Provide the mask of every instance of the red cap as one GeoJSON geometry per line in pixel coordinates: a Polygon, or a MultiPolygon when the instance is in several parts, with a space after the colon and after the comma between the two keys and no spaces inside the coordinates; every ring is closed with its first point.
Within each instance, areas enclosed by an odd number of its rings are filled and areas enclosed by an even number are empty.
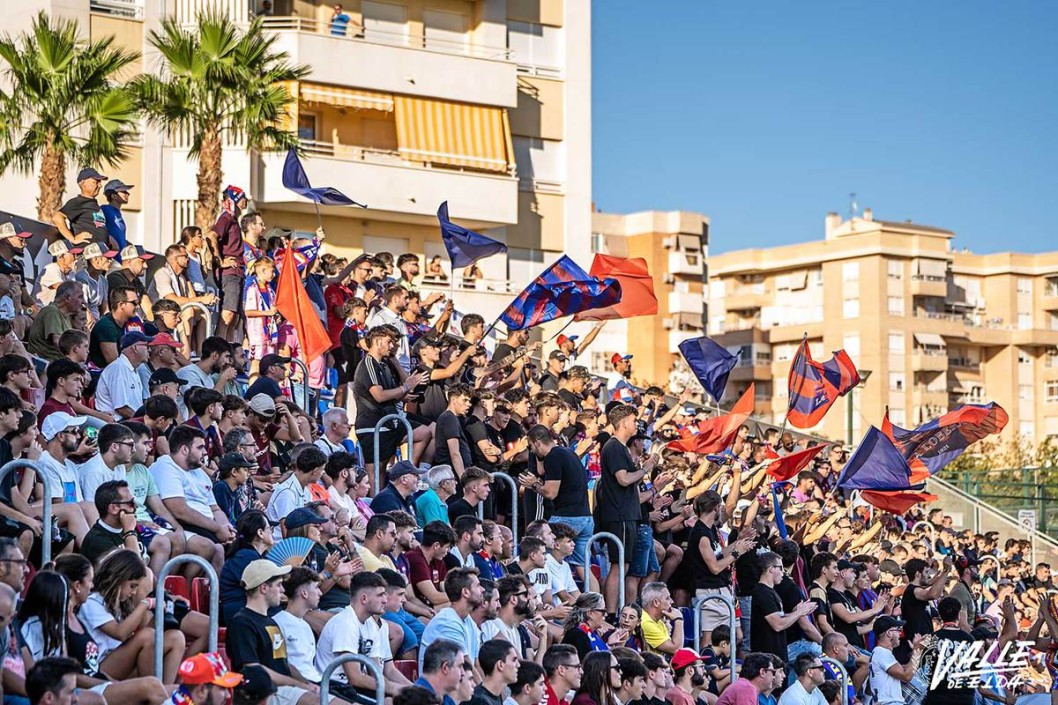
{"type": "Polygon", "coordinates": [[[671,665],[674,671],[694,663],[702,660],[701,656],[695,651],[689,648],[679,648],[674,654],[671,660],[671,665]]]}
{"type": "Polygon", "coordinates": [[[181,343],[168,333],[163,332],[154,336],[148,347],[155,347],[166,346],[178,349],[182,347],[181,343]]]}
{"type": "Polygon", "coordinates": [[[222,659],[218,653],[203,653],[184,660],[179,667],[178,674],[183,684],[190,685],[212,684],[225,688],[233,688],[242,681],[242,674],[229,672],[222,659]]]}
{"type": "Polygon", "coordinates": [[[630,354],[622,355],[619,353],[614,353],[610,360],[612,365],[615,365],[622,360],[628,361],[634,357],[630,354]]]}

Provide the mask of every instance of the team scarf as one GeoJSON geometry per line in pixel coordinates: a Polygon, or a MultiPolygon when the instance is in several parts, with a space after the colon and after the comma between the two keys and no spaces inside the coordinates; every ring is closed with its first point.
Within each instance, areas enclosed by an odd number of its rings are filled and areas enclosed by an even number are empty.
{"type": "Polygon", "coordinates": [[[600,636],[585,623],[582,623],[577,627],[588,637],[592,651],[609,651],[607,644],[602,640],[600,636]]]}
{"type": "MultiPolygon", "coordinates": [[[[245,281],[244,290],[244,300],[246,293],[255,286],[261,299],[262,310],[274,309],[274,304],[275,294],[271,287],[271,283],[262,287],[258,281],[255,275],[249,275],[245,281]]],[[[262,318],[265,335],[274,342],[278,342],[278,329],[275,323],[275,316],[262,318]]]]}

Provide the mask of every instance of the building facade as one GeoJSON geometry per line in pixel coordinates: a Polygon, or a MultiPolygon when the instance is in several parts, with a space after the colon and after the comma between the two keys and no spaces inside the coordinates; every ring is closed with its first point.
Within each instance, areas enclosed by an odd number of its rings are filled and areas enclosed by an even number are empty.
{"type": "Polygon", "coordinates": [[[767,249],[739,250],[710,258],[709,334],[742,358],[729,379],[728,394],[733,398],[755,381],[758,398],[757,411],[781,421],[788,404],[786,377],[798,345],[806,334],[815,360],[827,359],[835,349],[844,348],[868,378],[852,394],[839,401],[816,430],[833,439],[847,438],[851,403],[851,435],[857,441],[870,425],[880,426],[887,406],[892,423],[904,427],[919,425],[963,403],[999,402],[1011,417],[1004,436],[1018,434],[1035,443],[1058,433],[1058,253],[1030,254],[1001,253],[984,255],[952,251],[950,231],[912,223],[875,220],[870,210],[846,221],[835,214],[826,215],[825,240],[767,249]]]}
{"type": "MultiPolygon", "coordinates": [[[[297,100],[289,117],[304,149],[303,167],[314,184],[335,186],[369,208],[324,207],[320,221],[312,204],[282,187],[283,154],[251,153],[236,143],[224,145],[224,181],[245,188],[269,225],[312,233],[321,223],[327,234],[327,250],[341,256],[381,252],[441,255],[449,279],[441,286],[464,288],[460,273],[449,273],[435,213],[444,200],[454,221],[508,243],[509,253],[480,262],[483,278],[468,284],[459,301],[486,316],[497,315],[528,280],[565,251],[579,261],[590,260],[591,204],[591,4],[586,0],[343,0],[347,22],[332,23],[334,3],[317,0],[273,0],[263,25],[290,59],[311,69],[305,80],[287,87],[297,100]]],[[[131,241],[160,251],[193,221],[197,164],[188,158],[187,140],[145,129],[127,160],[104,173],[135,185],[126,212],[131,241]]],[[[38,11],[75,20],[86,38],[116,37],[117,44],[143,55],[129,72],[157,71],[159,57],[146,40],[165,15],[190,25],[201,11],[221,11],[241,25],[266,7],[263,0],[24,0],[11,8],[5,28],[13,33],[26,29],[38,11]]],[[[0,210],[35,214],[36,180],[12,174],[0,179],[0,210]]],[[[76,193],[74,176],[81,165],[70,164],[66,198],[76,193]]]]}

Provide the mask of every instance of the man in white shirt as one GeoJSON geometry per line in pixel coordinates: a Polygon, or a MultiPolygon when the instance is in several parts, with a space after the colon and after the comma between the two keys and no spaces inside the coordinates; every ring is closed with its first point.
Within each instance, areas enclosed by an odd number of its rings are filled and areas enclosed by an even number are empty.
{"type": "Polygon", "coordinates": [[[316,651],[316,639],[311,627],[305,619],[307,613],[318,608],[321,595],[318,575],[311,569],[304,567],[294,567],[284,582],[284,590],[288,599],[286,609],[273,615],[273,619],[280,627],[286,644],[288,664],[296,677],[319,685],[322,675],[314,662],[316,651]]]}
{"type": "Polygon", "coordinates": [[[351,427],[346,409],[339,407],[333,407],[325,412],[322,417],[323,429],[323,435],[315,441],[315,445],[321,449],[327,457],[337,451],[346,451],[343,441],[349,439],[351,427]]]}
{"type": "Polygon", "coordinates": [[[56,260],[46,266],[40,276],[38,284],[39,288],[36,298],[40,305],[44,306],[53,302],[58,285],[66,281],[75,281],[77,257],[82,253],[82,248],[76,247],[71,249],[63,239],[59,239],[47,248],[48,253],[56,260]]]}
{"type": "Polygon", "coordinates": [[[307,506],[312,500],[311,491],[307,488],[310,484],[319,481],[328,460],[319,448],[310,446],[301,451],[294,464],[294,471],[287,480],[275,485],[266,510],[268,519],[277,524],[273,533],[277,539],[282,537],[280,525],[294,509],[307,506]]]}
{"type": "Polygon", "coordinates": [[[820,658],[809,653],[802,653],[793,660],[793,670],[796,675],[796,679],[788,689],[779,698],[779,705],[827,705],[826,699],[817,687],[825,681],[825,673],[823,664],[820,658]]]}
{"type": "Polygon", "coordinates": [[[577,531],[567,524],[561,523],[555,523],[550,526],[554,537],[554,545],[546,558],[545,568],[548,572],[552,597],[555,605],[564,604],[571,604],[581,594],[573,578],[570,565],[565,559],[574,553],[577,531]]]}
{"type": "Polygon", "coordinates": [[[86,294],[85,301],[93,320],[98,320],[107,308],[109,291],[107,276],[114,257],[118,255],[118,250],[110,250],[99,243],[91,243],[84,248],[82,255],[86,266],[75,274],[75,279],[84,285],[86,294]]]}
{"type": "Polygon", "coordinates": [[[397,347],[396,356],[398,362],[407,373],[411,371],[409,340],[407,326],[402,315],[408,304],[408,291],[399,285],[394,285],[387,288],[383,293],[383,299],[384,305],[373,313],[367,320],[367,325],[369,329],[380,325],[387,324],[394,326],[399,331],[400,336],[396,342],[397,347]]]}
{"type": "Polygon", "coordinates": [[[105,367],[99,379],[95,397],[96,410],[111,414],[115,420],[130,419],[142,404],[145,398],[142,382],[136,368],[148,360],[148,344],[154,339],[138,331],[123,334],[119,343],[120,355],[105,367]]]}
{"type": "Polygon", "coordinates": [[[911,657],[907,664],[901,665],[891,650],[900,642],[901,631],[906,622],[887,615],[876,618],[873,629],[876,637],[876,646],[871,656],[868,679],[864,686],[865,691],[869,690],[873,695],[874,705],[899,705],[903,703],[902,684],[910,681],[918,669],[923,650],[921,642],[922,635],[916,636],[913,642],[911,657]]]}
{"type": "Polygon", "coordinates": [[[201,468],[207,452],[205,435],[201,430],[184,425],[173,428],[169,438],[170,454],[159,458],[149,469],[165,506],[184,529],[214,542],[214,554],[211,561],[219,572],[225,556],[221,546],[234,539],[236,533],[227,518],[217,505],[210,478],[201,468]]]}
{"type": "Polygon", "coordinates": [[[123,481],[127,480],[125,465],[131,462],[133,448],[135,441],[133,433],[127,428],[119,424],[107,424],[100,429],[97,438],[99,453],[78,468],[80,476],[81,493],[86,501],[94,502],[96,489],[105,482],[119,480],[123,481]]]}
{"type": "MultiPolygon", "coordinates": [[[[360,654],[372,658],[382,668],[385,679],[385,692],[387,696],[393,696],[412,683],[395,668],[389,642],[389,627],[380,619],[385,610],[386,598],[386,582],[378,573],[361,572],[351,577],[350,588],[351,604],[326,623],[317,645],[315,662],[317,669],[321,671],[335,658],[346,653],[360,654]]],[[[375,683],[373,677],[363,671],[361,665],[354,663],[345,663],[341,670],[335,671],[334,679],[367,693],[374,693],[375,683]]]]}
{"type": "MultiPolygon", "coordinates": [[[[496,584],[499,595],[499,608],[496,618],[484,622],[481,626],[482,642],[494,639],[502,639],[513,644],[521,658],[532,658],[531,654],[523,652],[519,626],[525,620],[533,618],[533,611],[530,605],[528,579],[522,575],[512,575],[501,578],[496,584]]],[[[541,657],[547,648],[547,637],[546,622],[543,626],[543,639],[535,653],[541,657]]],[[[534,626],[543,620],[537,619],[533,621],[534,626]]]]}
{"type": "Polygon", "coordinates": [[[453,526],[458,540],[449,553],[450,558],[447,562],[451,563],[453,560],[459,564],[455,567],[470,568],[475,568],[474,554],[482,550],[484,546],[483,523],[478,517],[470,515],[464,515],[457,518],[453,526]]]}
{"type": "Polygon", "coordinates": [[[83,416],[75,417],[65,412],[57,411],[45,418],[41,430],[45,443],[45,448],[37,461],[41,473],[48,477],[50,493],[44,500],[52,505],[53,515],[57,517],[60,527],[65,528],[75,535],[79,545],[90,527],[99,517],[93,503],[85,501],[78,480],[78,475],[74,464],[67,459],[67,454],[77,450],[81,442],[81,431],[88,418],[83,416]]]}

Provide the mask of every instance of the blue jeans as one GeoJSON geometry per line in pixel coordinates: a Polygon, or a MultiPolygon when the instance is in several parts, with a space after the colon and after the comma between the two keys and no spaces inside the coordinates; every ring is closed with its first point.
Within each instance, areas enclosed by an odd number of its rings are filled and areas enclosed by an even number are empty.
{"type": "Polygon", "coordinates": [[[422,632],[425,626],[402,608],[401,610],[393,612],[386,612],[382,615],[385,620],[399,625],[402,629],[404,637],[398,652],[402,653],[417,648],[421,640],[422,632]],[[416,624],[418,628],[416,631],[416,624]]]}
{"type": "Polygon", "coordinates": [[[750,652],[751,648],[750,642],[751,622],[751,612],[752,596],[737,596],[740,613],[740,625],[742,633],[742,641],[740,647],[743,654],[750,652]]]}
{"type": "Polygon", "coordinates": [[[660,565],[654,550],[653,529],[649,524],[640,524],[637,529],[635,545],[629,571],[630,575],[636,577],[644,577],[651,573],[660,572],[660,565]]]}
{"type": "Polygon", "coordinates": [[[573,517],[553,516],[549,520],[550,524],[559,523],[566,524],[576,531],[574,551],[569,560],[574,567],[584,568],[588,547],[588,542],[594,531],[594,521],[592,516],[573,517]]]}
{"type": "Polygon", "coordinates": [[[821,646],[814,642],[807,639],[801,639],[788,645],[788,662],[791,663],[800,655],[804,653],[808,653],[818,657],[822,655],[821,646]]]}

